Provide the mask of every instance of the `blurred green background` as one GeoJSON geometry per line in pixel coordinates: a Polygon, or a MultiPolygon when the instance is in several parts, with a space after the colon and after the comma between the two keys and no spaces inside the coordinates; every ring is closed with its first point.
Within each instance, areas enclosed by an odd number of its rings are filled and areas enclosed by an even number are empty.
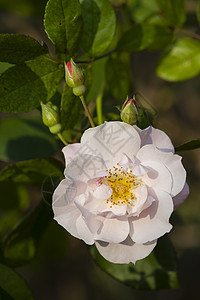
{"type": "MultiPolygon", "coordinates": [[[[25,278],[32,289],[36,299],[61,300],[91,300],[106,299],[113,300],[123,299],[140,300],[147,299],[151,300],[180,299],[199,299],[200,265],[200,210],[199,187],[200,163],[200,150],[178,153],[183,156],[183,162],[188,174],[188,181],[191,192],[189,197],[181,207],[172,215],[171,222],[174,226],[170,235],[178,256],[179,276],[181,288],[175,291],[158,291],[152,292],[136,291],[119,283],[101,271],[94,263],[85,244],[71,236],[54,221],[50,224],[40,242],[40,246],[36,257],[32,262],[16,270],[25,278]]],[[[191,140],[199,138],[200,128],[200,76],[182,82],[170,83],[158,78],[155,71],[159,52],[142,51],[132,54],[131,62],[132,82],[133,91],[141,92],[158,112],[154,125],[166,132],[176,146],[191,140]]],[[[45,33],[42,21],[46,0],[0,0],[0,27],[1,33],[19,33],[29,35],[40,41],[45,41],[51,49],[51,53],[55,52],[45,33]]],[[[27,155],[26,159],[33,158],[38,145],[44,150],[43,156],[53,155],[63,161],[61,152],[54,153],[57,147],[56,142],[41,124],[39,119],[40,115],[37,110],[28,114],[19,115],[20,120],[26,123],[31,142],[29,140],[21,141],[27,155]],[[42,139],[44,144],[40,145],[42,139]]],[[[20,214],[39,201],[41,193],[41,189],[30,187],[15,186],[17,192],[8,192],[5,206],[2,199],[0,206],[1,211],[0,218],[8,212],[14,223],[19,216],[15,215],[13,208],[16,204],[17,198],[23,193],[24,202],[20,204],[20,214]]],[[[12,151],[7,158],[5,149],[8,145],[5,139],[4,129],[7,119],[14,116],[0,113],[0,167],[2,168],[11,162],[20,160],[21,150],[12,151]]],[[[186,5],[188,16],[188,29],[200,33],[195,17],[198,0],[187,0],[186,5]]],[[[124,99],[117,101],[109,94],[105,95],[103,108],[104,112],[115,110],[114,106],[123,104],[124,99]]],[[[12,143],[9,149],[15,149],[19,144],[14,144],[20,124],[13,124],[8,137],[12,143]]],[[[1,73],[7,66],[1,62],[0,67],[1,73]]],[[[126,2],[122,0],[113,1],[115,5],[126,2]]],[[[5,222],[0,224],[2,231],[7,229],[2,227],[5,222]]],[[[4,186],[0,186],[2,190],[9,190],[4,186]]],[[[62,145],[58,144],[60,150],[62,145]]],[[[116,11],[120,8],[116,6],[116,11]]]]}

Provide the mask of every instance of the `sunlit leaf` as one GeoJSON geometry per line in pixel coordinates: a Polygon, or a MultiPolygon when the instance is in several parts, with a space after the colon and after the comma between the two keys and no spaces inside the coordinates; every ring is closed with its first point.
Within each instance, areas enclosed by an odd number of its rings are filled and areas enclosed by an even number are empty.
{"type": "Polygon", "coordinates": [[[32,110],[40,105],[40,101],[46,102],[55,94],[58,84],[64,76],[64,70],[63,66],[53,61],[47,56],[44,55],[37,58],[18,65],[10,68],[0,75],[0,109],[2,112],[13,113],[18,113],[27,112],[32,110]]]}
{"type": "Polygon", "coordinates": [[[47,31],[48,36],[55,45],[57,54],[62,60],[66,60],[67,55],[74,56],[78,48],[82,26],[82,22],[81,9],[80,4],[78,0],[49,0],[46,7],[45,12],[44,22],[46,33],[47,31]]]}
{"type": "Polygon", "coordinates": [[[188,79],[193,77],[200,73],[200,42],[196,40],[189,38],[182,38],[175,43],[169,46],[162,54],[159,60],[157,68],[157,74],[162,78],[168,81],[179,81],[188,79]]]}
{"type": "Polygon", "coordinates": [[[84,52],[88,53],[90,57],[98,56],[105,52],[111,43],[115,33],[116,25],[116,18],[115,13],[112,6],[108,0],[80,0],[81,5],[82,9],[83,19],[83,32],[81,38],[81,47],[84,51],[84,52]]]}
{"type": "Polygon", "coordinates": [[[21,63],[27,61],[27,60],[31,60],[43,54],[44,54],[48,53],[48,49],[46,45],[44,43],[43,47],[39,42],[32,38],[28,36],[17,34],[0,34],[0,61],[3,62],[7,62],[13,64],[21,63]]]}
{"type": "Polygon", "coordinates": [[[91,253],[97,264],[104,271],[116,279],[127,285],[139,290],[147,290],[170,289],[176,289],[179,287],[176,270],[176,256],[172,245],[166,235],[158,240],[158,243],[155,249],[149,256],[144,259],[137,261],[135,265],[131,263],[127,264],[117,264],[111,263],[106,260],[100,255],[95,246],[90,247],[91,253]]]}
{"type": "MultiPolygon", "coordinates": [[[[2,291],[6,294],[12,298],[9,299],[18,300],[32,300],[34,299],[32,293],[29,288],[25,281],[22,278],[22,277],[13,270],[7,266],[2,264],[0,264],[0,287],[2,291]]],[[[4,298],[2,299],[7,299],[5,298],[4,298]]]]}

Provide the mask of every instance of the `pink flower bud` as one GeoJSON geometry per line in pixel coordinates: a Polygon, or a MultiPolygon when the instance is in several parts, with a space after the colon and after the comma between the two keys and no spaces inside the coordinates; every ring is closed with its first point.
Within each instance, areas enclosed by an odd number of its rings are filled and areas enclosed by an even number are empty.
{"type": "Polygon", "coordinates": [[[65,63],[65,77],[67,85],[73,88],[83,84],[84,82],[84,75],[82,71],[76,64],[73,60],[72,58],[69,62],[65,63]]]}
{"type": "Polygon", "coordinates": [[[131,125],[135,124],[137,120],[138,114],[138,108],[136,103],[134,99],[132,97],[129,101],[127,98],[122,107],[121,114],[120,114],[122,121],[131,125]]]}

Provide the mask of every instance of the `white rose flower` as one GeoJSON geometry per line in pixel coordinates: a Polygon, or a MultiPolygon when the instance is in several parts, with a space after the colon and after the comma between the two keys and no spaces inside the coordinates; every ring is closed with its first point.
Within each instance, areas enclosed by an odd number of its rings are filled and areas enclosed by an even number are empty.
{"type": "Polygon", "coordinates": [[[189,189],[186,180],[186,172],[181,162],[181,157],[174,153],[174,148],[168,136],[163,132],[150,126],[144,130],[121,122],[107,122],[99,126],[85,130],[80,143],[72,144],[63,148],[66,162],[65,177],[55,190],[53,197],[53,203],[54,219],[74,236],[91,245],[95,243],[98,250],[104,258],[111,262],[118,263],[125,263],[134,262],[149,255],[156,245],[157,239],[171,230],[172,226],[169,222],[172,211],[185,200],[189,193],[189,189]]]}

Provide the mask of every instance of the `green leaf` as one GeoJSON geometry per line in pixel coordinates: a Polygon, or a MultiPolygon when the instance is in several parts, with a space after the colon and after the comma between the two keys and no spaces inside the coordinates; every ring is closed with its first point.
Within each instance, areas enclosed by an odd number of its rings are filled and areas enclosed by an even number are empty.
{"type": "Polygon", "coordinates": [[[18,113],[27,112],[32,110],[40,105],[39,102],[40,101],[46,102],[55,94],[58,84],[64,76],[64,70],[63,66],[53,61],[47,56],[40,56],[40,57],[10,68],[0,75],[0,111],[8,113],[18,113]]]}
{"type": "Polygon", "coordinates": [[[32,300],[34,299],[31,291],[28,287],[27,283],[22,279],[22,277],[13,270],[7,266],[0,264],[0,288],[14,300],[32,300]]]}
{"type": "Polygon", "coordinates": [[[56,177],[63,178],[63,168],[64,168],[61,162],[53,158],[39,158],[41,159],[37,159],[26,161],[20,162],[9,166],[5,168],[0,171],[0,181],[6,181],[6,180],[10,181],[10,180],[17,183],[33,183],[40,184],[44,182],[44,180],[50,176],[53,178],[56,177]]]}
{"type": "Polygon", "coordinates": [[[78,122],[81,110],[81,102],[79,98],[73,94],[72,88],[68,87],[66,83],[62,94],[60,112],[61,116],[61,120],[62,128],[65,129],[72,129],[76,124],[78,122]]]}
{"type": "Polygon", "coordinates": [[[49,38],[55,44],[57,55],[61,54],[61,59],[66,60],[66,55],[74,56],[78,49],[79,42],[82,28],[82,23],[81,8],[80,4],[78,0],[49,0],[46,7],[45,12],[45,16],[44,21],[45,29],[49,38]]]}
{"type": "Polygon", "coordinates": [[[166,21],[161,17],[158,10],[159,8],[157,2],[156,4],[156,0],[129,0],[127,4],[129,9],[129,11],[133,19],[136,23],[145,23],[159,25],[166,25],[166,21]]]}
{"type": "Polygon", "coordinates": [[[17,223],[13,229],[8,235],[4,241],[3,246],[3,251],[4,261],[10,266],[15,267],[20,266],[28,262],[33,259],[36,253],[37,246],[39,239],[46,228],[46,227],[50,222],[53,218],[53,213],[50,205],[45,201],[41,201],[38,205],[31,210],[17,223]]]}
{"type": "Polygon", "coordinates": [[[107,61],[106,66],[106,83],[108,88],[112,94],[115,98],[121,100],[125,100],[130,91],[130,84],[131,86],[130,77],[131,79],[130,70],[130,55],[126,53],[116,53],[111,56],[107,61]]]}
{"type": "Polygon", "coordinates": [[[157,72],[158,76],[159,76],[165,80],[170,81],[179,81],[188,79],[193,77],[200,73],[200,42],[196,40],[189,38],[182,38],[175,43],[166,48],[162,54],[159,60],[157,68],[157,72]]]}
{"type": "Polygon", "coordinates": [[[173,31],[168,28],[169,27],[146,24],[135,24],[126,32],[124,34],[118,43],[117,48],[118,51],[126,51],[131,52],[145,50],[143,49],[157,50],[162,48],[168,44],[172,40],[173,36],[173,31]]]}
{"type": "Polygon", "coordinates": [[[5,62],[11,63],[12,64],[16,64],[31,60],[43,54],[44,54],[48,53],[48,49],[46,45],[41,46],[39,42],[32,38],[28,36],[17,34],[0,34],[0,61],[5,62]]]}
{"type": "Polygon", "coordinates": [[[156,0],[158,6],[159,6],[161,13],[161,15],[169,21],[172,25],[177,25],[175,26],[181,27],[184,23],[186,19],[186,15],[185,10],[184,0],[156,0]]]}
{"type": "Polygon", "coordinates": [[[0,62],[0,76],[1,74],[1,73],[5,72],[8,68],[12,67],[14,65],[4,62],[0,62]]]}
{"type": "Polygon", "coordinates": [[[112,42],[112,40],[114,37],[116,26],[116,16],[112,6],[108,0],[80,0],[82,11],[84,24],[83,25],[83,33],[81,37],[81,47],[84,51],[84,52],[88,53],[90,57],[98,56],[105,52],[106,50],[112,42]]]}
{"type": "Polygon", "coordinates": [[[200,148],[200,139],[196,139],[198,140],[193,140],[182,145],[176,147],[175,150],[176,152],[181,151],[192,150],[200,148]]]}
{"type": "MultiPolygon", "coordinates": [[[[30,204],[28,191],[26,187],[22,184],[18,184],[11,181],[1,181],[0,184],[1,195],[0,208],[0,245],[2,242],[4,237],[11,229],[22,217],[24,213],[24,212],[28,207],[30,204]]],[[[0,259],[1,261],[1,256],[0,259]]]]}
{"type": "Polygon", "coordinates": [[[104,87],[105,83],[105,70],[106,64],[108,57],[107,57],[102,58],[102,59],[94,61],[91,66],[92,66],[92,80],[91,87],[88,93],[86,98],[87,102],[88,103],[95,99],[102,91],[104,87]]]}
{"type": "Polygon", "coordinates": [[[4,160],[8,160],[17,161],[49,156],[56,152],[58,148],[58,144],[56,140],[53,135],[49,132],[48,128],[43,125],[40,119],[26,118],[6,118],[0,120],[0,134],[1,138],[0,149],[0,159],[4,160]]]}
{"type": "Polygon", "coordinates": [[[158,243],[155,249],[149,256],[144,259],[137,261],[135,265],[131,263],[127,264],[117,264],[111,263],[107,261],[100,255],[95,246],[90,247],[91,253],[97,264],[104,271],[116,279],[127,285],[139,290],[147,290],[170,289],[176,289],[179,287],[178,282],[176,270],[176,256],[172,245],[166,235],[158,240],[158,243]]]}

